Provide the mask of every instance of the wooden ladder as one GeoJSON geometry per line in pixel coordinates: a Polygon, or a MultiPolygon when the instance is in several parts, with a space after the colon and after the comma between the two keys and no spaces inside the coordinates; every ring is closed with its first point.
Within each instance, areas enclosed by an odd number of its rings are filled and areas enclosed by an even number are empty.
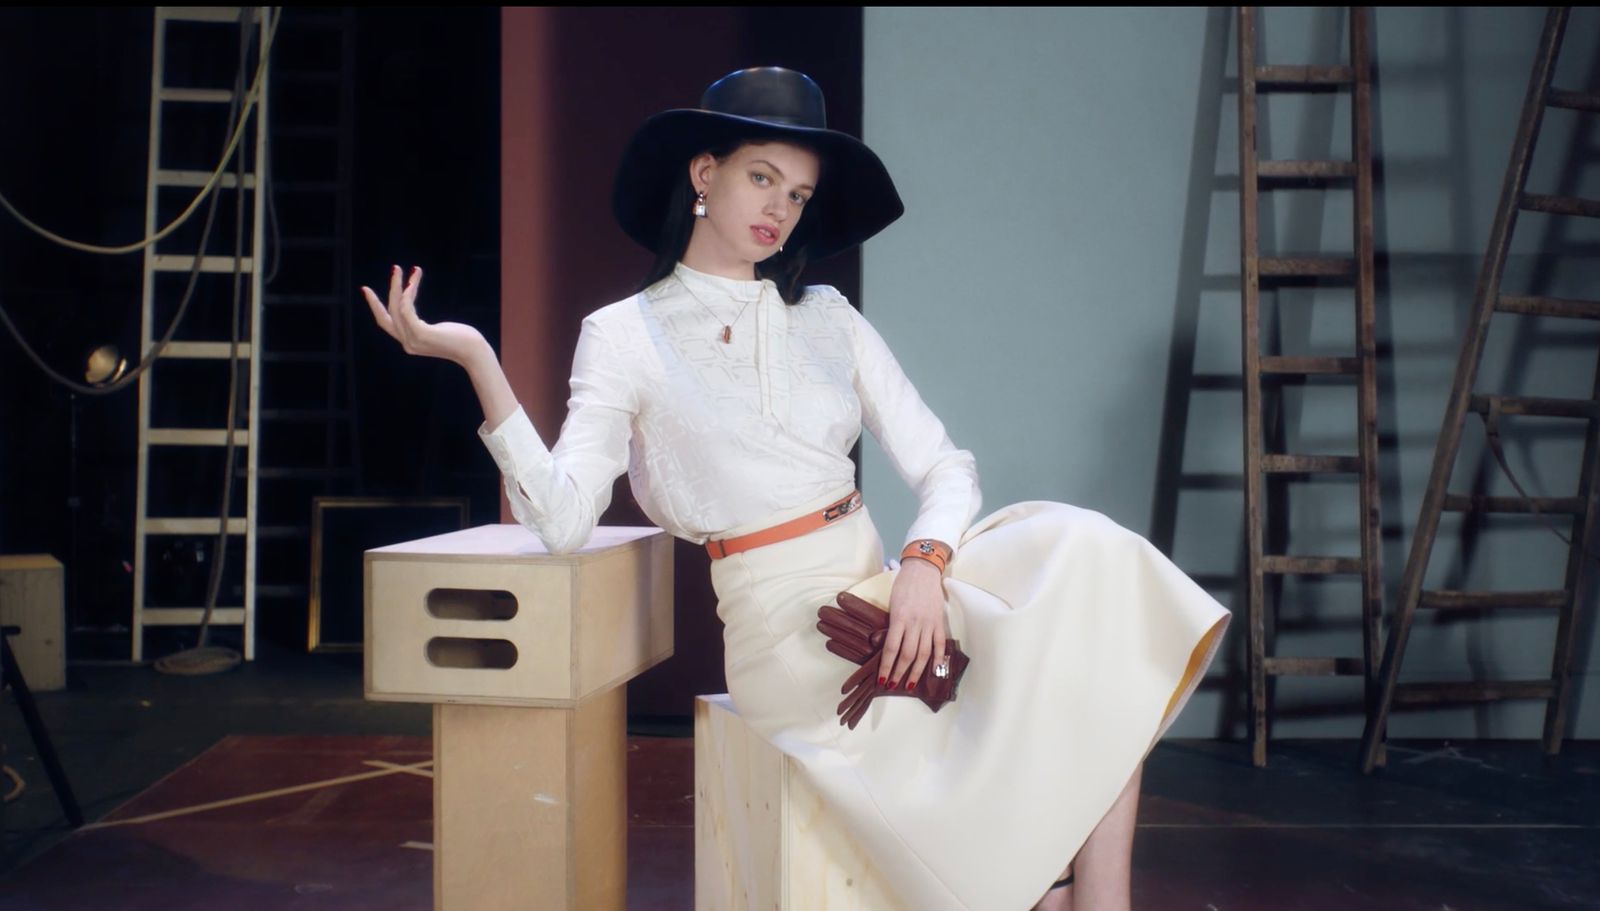
{"type": "Polygon", "coordinates": [[[258,183],[265,152],[266,89],[253,84],[270,49],[272,19],[265,7],[160,7],[154,9],[149,146],[145,232],[154,235],[165,213],[191,199],[212,175],[195,167],[192,149],[205,147],[207,127],[240,137],[225,158],[233,164],[211,192],[232,194],[241,224],[235,256],[232,225],[219,228],[214,249],[172,251],[178,240],[145,248],[141,311],[141,352],[153,348],[171,300],[198,297],[189,325],[208,327],[216,336],[194,339],[206,330],[191,327],[184,340],[167,343],[158,366],[141,375],[139,387],[131,658],[144,661],[144,630],[154,626],[241,626],[245,660],[254,658],[256,472],[258,457],[261,274],[256,266],[262,245],[263,216],[258,183]],[[239,599],[217,595],[228,604],[209,612],[200,604],[156,604],[174,595],[152,590],[153,562],[165,541],[199,540],[198,554],[209,544],[219,561],[232,538],[243,539],[243,563],[239,599]],[[229,499],[228,516],[175,513],[197,483],[188,449],[232,451],[235,464],[222,463],[225,473],[242,469],[243,491],[229,499]],[[230,371],[237,387],[233,426],[196,426],[199,408],[191,401],[220,375],[225,389],[230,371]],[[234,87],[197,84],[200,60],[238,55],[243,36],[251,41],[234,87]],[[230,279],[238,285],[239,313],[219,318],[230,279]]]}
{"type": "MultiPolygon", "coordinates": [[[[1589,399],[1562,399],[1472,392],[1493,314],[1504,313],[1600,321],[1600,303],[1502,293],[1502,277],[1520,210],[1561,216],[1600,217],[1600,201],[1527,193],[1526,184],[1544,114],[1551,106],[1592,113],[1600,112],[1600,95],[1554,89],[1551,84],[1570,8],[1553,6],[1547,15],[1475,293],[1471,319],[1461,346],[1449,400],[1383,656],[1378,699],[1363,736],[1362,767],[1368,773],[1379,761],[1384,726],[1392,706],[1487,702],[1516,699],[1546,699],[1543,745],[1546,753],[1558,753],[1566,724],[1575,613],[1588,596],[1593,573],[1586,572],[1585,553],[1594,537],[1597,508],[1595,476],[1600,407],[1600,373],[1589,399]],[[1419,608],[1478,615],[1487,610],[1556,610],[1558,619],[1551,673],[1547,679],[1398,684],[1397,680],[1410,629],[1419,608]],[[1423,591],[1423,582],[1443,512],[1531,514],[1543,522],[1560,515],[1571,522],[1564,586],[1556,591],[1423,591]],[[1575,497],[1496,497],[1448,493],[1468,412],[1483,415],[1494,457],[1505,467],[1498,449],[1498,422],[1502,414],[1586,420],[1585,442],[1575,497]]],[[[1514,487],[1521,486],[1505,469],[1514,487]]]]}
{"type": "Polygon", "coordinates": [[[273,46],[267,194],[273,253],[264,277],[260,433],[263,444],[257,474],[261,507],[257,517],[256,560],[262,574],[255,589],[263,626],[284,627],[293,613],[307,613],[307,649],[318,650],[320,639],[314,613],[310,613],[313,497],[359,493],[361,486],[351,298],[352,191],[354,170],[357,35],[355,7],[286,7],[273,46]]]}
{"type": "Polygon", "coordinates": [[[1363,675],[1368,712],[1374,698],[1382,593],[1379,571],[1372,181],[1370,142],[1370,75],[1367,9],[1349,9],[1349,66],[1267,66],[1256,63],[1257,9],[1240,6],[1238,14],[1242,309],[1249,643],[1252,760],[1256,766],[1265,766],[1269,708],[1267,677],[1287,675],[1363,675]],[[1357,575],[1361,578],[1362,657],[1282,657],[1267,654],[1266,578],[1288,575],[1357,575]],[[1263,496],[1269,480],[1324,475],[1355,475],[1359,486],[1360,555],[1356,557],[1298,556],[1265,553],[1263,496]],[[1353,282],[1356,306],[1354,354],[1340,357],[1262,356],[1259,295],[1263,284],[1331,281],[1353,282]],[[1356,456],[1264,453],[1262,384],[1305,383],[1314,379],[1354,378],[1358,397],[1356,456]],[[1258,236],[1258,201],[1261,190],[1305,182],[1350,184],[1354,194],[1354,257],[1262,256],[1258,236]],[[1348,161],[1259,160],[1257,146],[1257,94],[1265,92],[1330,92],[1351,92],[1352,159],[1348,161]]]}

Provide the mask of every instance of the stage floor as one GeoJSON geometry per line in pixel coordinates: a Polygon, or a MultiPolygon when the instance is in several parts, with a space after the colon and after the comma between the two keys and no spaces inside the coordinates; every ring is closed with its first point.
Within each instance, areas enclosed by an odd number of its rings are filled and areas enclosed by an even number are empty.
{"type": "MultiPolygon", "coordinates": [[[[1286,745],[1269,771],[1251,770],[1239,746],[1212,742],[1164,743],[1150,759],[1136,845],[1135,908],[1163,910],[1385,909],[1517,911],[1600,907],[1593,745],[1577,745],[1588,757],[1574,762],[1584,788],[1564,799],[1555,784],[1514,770],[1536,752],[1530,744],[1395,750],[1383,777],[1371,780],[1326,764],[1350,758],[1314,744],[1286,745]],[[1528,792],[1463,793],[1464,782],[1508,775],[1528,792]]],[[[431,908],[431,743],[415,736],[229,736],[104,817],[65,838],[2,880],[0,909],[171,911],[179,909],[425,911],[431,908]]],[[[693,751],[689,738],[629,738],[629,910],[679,911],[693,907],[693,751]]]]}
{"type": "MultiPolygon", "coordinates": [[[[285,909],[419,911],[431,908],[431,804],[429,706],[367,703],[361,698],[358,655],[332,660],[320,656],[253,665],[207,680],[162,677],[146,668],[75,668],[68,691],[40,694],[40,706],[91,826],[69,832],[9,695],[0,701],[0,741],[28,784],[20,799],[0,809],[0,911],[285,909]]],[[[1250,766],[1248,743],[1168,739],[1147,761],[1134,856],[1134,907],[1144,911],[1344,911],[1530,911],[1600,907],[1600,742],[1569,742],[1558,757],[1544,757],[1535,742],[1392,743],[1387,767],[1371,777],[1360,774],[1352,741],[1274,741],[1265,770],[1250,766]]],[[[693,751],[687,728],[634,723],[629,738],[629,911],[685,911],[693,906],[693,751]]]]}

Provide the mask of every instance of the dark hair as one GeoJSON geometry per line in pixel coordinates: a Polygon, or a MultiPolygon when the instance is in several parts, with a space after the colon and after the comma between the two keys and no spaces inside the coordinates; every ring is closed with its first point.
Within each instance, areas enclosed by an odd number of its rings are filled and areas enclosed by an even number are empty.
{"type": "MultiPolygon", "coordinates": [[[[694,220],[692,208],[696,195],[687,173],[687,162],[672,185],[654,261],[637,291],[643,291],[671,274],[687,248],[692,233],[694,220]]],[[[782,299],[789,305],[797,304],[804,290],[800,284],[800,277],[808,261],[808,243],[802,233],[809,234],[808,227],[802,218],[802,228],[798,228],[785,245],[785,250],[755,264],[756,278],[773,280],[782,299]]],[[[749,136],[706,150],[721,163],[745,145],[771,141],[780,141],[807,147],[788,138],[768,140],[758,136],[749,136]]]]}

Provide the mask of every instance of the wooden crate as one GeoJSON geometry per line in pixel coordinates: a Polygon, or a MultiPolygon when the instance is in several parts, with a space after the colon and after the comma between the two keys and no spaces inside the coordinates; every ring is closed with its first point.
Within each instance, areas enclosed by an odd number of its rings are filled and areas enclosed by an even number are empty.
{"type": "Polygon", "coordinates": [[[601,527],[579,552],[552,556],[527,529],[492,524],[365,552],[365,692],[370,700],[434,702],[434,906],[437,911],[520,911],[531,908],[571,911],[624,911],[626,896],[626,682],[672,654],[672,540],[657,528],[601,527]]]}
{"type": "Polygon", "coordinates": [[[695,793],[695,911],[907,911],[870,864],[858,842],[828,810],[796,762],[766,741],[742,721],[727,694],[699,696],[694,705],[695,793]]]}
{"type": "Polygon", "coordinates": [[[65,658],[64,575],[62,564],[48,554],[0,556],[0,625],[15,625],[23,631],[9,641],[29,691],[38,692],[62,689],[66,685],[65,658]]]}
{"type": "Polygon", "coordinates": [[[626,903],[627,836],[626,735],[626,688],[619,685],[571,709],[516,706],[440,704],[434,706],[434,906],[437,911],[523,911],[534,908],[567,911],[623,911],[626,903]]]}
{"type": "Polygon", "coordinates": [[[588,696],[621,684],[672,655],[672,539],[656,528],[600,527],[586,547],[567,555],[550,555],[534,535],[517,525],[487,525],[365,552],[365,695],[372,700],[573,707],[588,696]]]}

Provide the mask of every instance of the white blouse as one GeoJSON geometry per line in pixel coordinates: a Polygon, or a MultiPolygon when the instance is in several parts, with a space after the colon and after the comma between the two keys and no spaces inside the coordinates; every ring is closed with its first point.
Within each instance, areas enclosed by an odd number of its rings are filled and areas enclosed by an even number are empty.
{"type": "Polygon", "coordinates": [[[502,472],[513,515],[554,553],[567,553],[585,544],[610,500],[614,479],[627,470],[636,499],[652,522],[677,537],[699,543],[853,485],[856,469],[848,455],[865,424],[921,503],[906,539],[933,538],[955,547],[980,508],[981,497],[972,453],[954,447],[942,424],[921,399],[880,336],[834,287],[811,286],[797,305],[785,305],[772,281],[740,281],[702,273],[679,264],[673,274],[641,293],[603,308],[584,319],[574,358],[568,413],[553,451],[546,448],[521,407],[496,428],[480,427],[479,434],[502,472]],[[731,324],[731,342],[721,342],[724,324],[731,324]]]}

